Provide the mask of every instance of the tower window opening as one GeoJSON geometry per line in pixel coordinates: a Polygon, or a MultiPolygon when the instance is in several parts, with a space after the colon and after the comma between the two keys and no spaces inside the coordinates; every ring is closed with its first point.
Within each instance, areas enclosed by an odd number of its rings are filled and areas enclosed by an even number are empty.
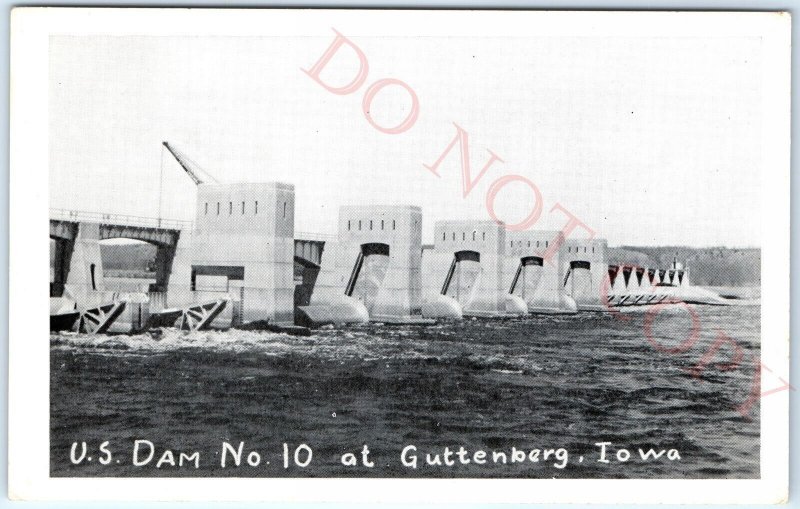
{"type": "Polygon", "coordinates": [[[392,229],[395,230],[396,228],[396,221],[394,220],[392,220],[392,229]]]}
{"type": "Polygon", "coordinates": [[[455,241],[456,239],[456,234],[454,231],[452,234],[452,241],[455,241]]]}
{"type": "Polygon", "coordinates": [[[286,218],[287,206],[287,202],[283,202],[283,218],[286,218]]]}
{"type": "Polygon", "coordinates": [[[442,240],[445,241],[446,239],[446,232],[443,232],[442,235],[442,240]]]}
{"type": "Polygon", "coordinates": [[[595,251],[595,249],[593,246],[592,248],[592,253],[596,252],[595,251]]]}
{"type": "Polygon", "coordinates": [[[472,240],[475,241],[476,239],[476,233],[478,232],[474,231],[472,233],[472,240]]]}
{"type": "Polygon", "coordinates": [[[232,213],[232,202],[229,202],[229,215],[233,214],[232,213]]]}
{"type": "Polygon", "coordinates": [[[372,230],[373,230],[373,222],[371,219],[369,222],[369,229],[372,230]]]}
{"type": "Polygon", "coordinates": [[[465,241],[466,237],[466,236],[465,232],[462,232],[462,241],[465,241]]]}
{"type": "Polygon", "coordinates": [[[208,202],[205,202],[205,215],[209,214],[208,213],[208,202]]]}
{"type": "Polygon", "coordinates": [[[536,241],[536,246],[537,248],[540,247],[540,241],[536,241]]]}
{"type": "Polygon", "coordinates": [[[527,247],[531,247],[531,242],[529,241],[527,241],[527,247]]]}
{"type": "Polygon", "coordinates": [[[358,222],[358,226],[359,232],[362,228],[362,222],[360,219],[358,222]]]}
{"type": "Polygon", "coordinates": [[[549,247],[549,241],[545,241],[545,247],[549,247]]]}
{"type": "Polygon", "coordinates": [[[255,213],[257,216],[258,210],[258,201],[255,201],[254,211],[254,215],[255,213]]]}
{"type": "Polygon", "coordinates": [[[384,230],[384,225],[385,221],[383,220],[381,220],[381,230],[384,230]]]}
{"type": "Polygon", "coordinates": [[[243,216],[245,213],[245,203],[243,200],[241,203],[241,212],[243,216]]]}
{"type": "Polygon", "coordinates": [[[483,232],[482,235],[482,240],[484,240],[485,242],[486,238],[486,232],[483,232]]]}
{"type": "Polygon", "coordinates": [[[584,248],[584,253],[588,252],[587,251],[587,249],[585,246],[584,248]]]}
{"type": "Polygon", "coordinates": [[[351,221],[349,220],[348,219],[347,226],[348,231],[352,230],[351,229],[351,221]]]}
{"type": "Polygon", "coordinates": [[[220,215],[220,202],[217,202],[216,205],[216,211],[217,215],[220,215]]]}

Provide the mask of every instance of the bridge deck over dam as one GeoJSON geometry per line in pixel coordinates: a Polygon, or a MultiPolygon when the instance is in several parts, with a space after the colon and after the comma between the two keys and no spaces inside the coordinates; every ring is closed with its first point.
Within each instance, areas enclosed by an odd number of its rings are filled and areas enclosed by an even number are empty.
{"type": "MultiPolygon", "coordinates": [[[[146,242],[155,246],[174,249],[178,244],[181,233],[190,234],[194,226],[192,221],[117,214],[107,214],[61,209],[50,209],[50,238],[59,243],[63,242],[74,243],[78,236],[80,223],[94,223],[98,225],[99,241],[113,239],[126,239],[146,242]]],[[[321,263],[325,242],[336,238],[335,235],[306,232],[298,232],[294,242],[294,255],[297,261],[304,265],[319,267],[321,263]]],[[[65,257],[66,253],[58,253],[56,258],[65,257]]]]}
{"type": "Polygon", "coordinates": [[[51,296],[59,296],[63,294],[65,284],[84,285],[88,290],[103,291],[102,277],[103,267],[99,247],[99,241],[114,239],[127,239],[145,242],[156,246],[156,258],[154,262],[156,273],[156,281],[153,291],[165,291],[175,254],[181,235],[190,235],[193,224],[189,221],[168,220],[115,214],[101,214],[82,211],[74,211],[59,209],[50,209],[50,236],[55,246],[53,280],[51,287],[51,296]]]}
{"type": "MultiPolygon", "coordinates": [[[[156,294],[165,294],[169,289],[178,290],[195,286],[198,275],[202,278],[206,274],[215,272],[227,275],[229,271],[210,270],[192,263],[192,255],[175,258],[180,249],[191,250],[191,238],[195,227],[192,221],[55,209],[50,209],[50,238],[53,242],[53,260],[51,288],[51,297],[61,297],[66,287],[72,287],[72,296],[81,295],[86,291],[101,292],[116,289],[113,284],[105,284],[100,242],[112,239],[125,239],[143,242],[156,246],[156,254],[152,264],[155,282],[149,285],[148,291],[155,300],[166,307],[166,298],[156,294]],[[184,282],[173,276],[177,269],[177,273],[189,274],[184,282]]],[[[316,233],[299,232],[294,240],[295,279],[300,296],[295,298],[295,305],[307,304],[321,264],[326,241],[332,240],[336,236],[316,233]]]]}

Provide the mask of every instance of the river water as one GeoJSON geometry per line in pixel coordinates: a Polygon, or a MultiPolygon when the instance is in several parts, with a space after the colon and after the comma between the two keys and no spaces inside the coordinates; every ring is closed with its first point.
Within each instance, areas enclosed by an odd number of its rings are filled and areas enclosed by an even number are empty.
{"type": "Polygon", "coordinates": [[[759,404],[737,412],[750,393],[760,351],[759,306],[692,307],[693,316],[681,305],[648,314],[642,310],[622,314],[582,313],[574,316],[468,320],[427,326],[366,326],[318,329],[309,338],[254,331],[214,331],[187,333],[167,328],[158,334],[103,336],[63,334],[51,335],[51,475],[56,476],[290,476],[616,478],[759,478],[759,404]],[[729,337],[705,368],[692,372],[721,330],[729,337]],[[237,449],[243,441],[240,467],[228,448],[225,469],[221,465],[224,441],[237,449]],[[444,463],[445,447],[454,452],[463,447],[466,464],[451,454],[454,465],[444,463]],[[668,451],[657,459],[642,460],[640,450],[668,451]],[[134,466],[134,441],[147,439],[156,449],[149,463],[149,444],[140,442],[134,466]],[[343,466],[341,455],[353,451],[357,466],[343,466]],[[741,353],[741,362],[724,371],[717,368],[741,353]],[[370,467],[361,463],[363,445],[368,446],[370,467]],[[439,457],[442,464],[426,465],[426,454],[439,457]],[[155,466],[171,450],[176,466],[167,459],[155,466]],[[597,443],[608,442],[604,459],[597,443]],[[185,458],[199,451],[197,464],[185,458]],[[700,334],[692,340],[692,325],[700,334]],[[81,455],[84,440],[88,453],[81,455]],[[105,452],[97,449],[106,440],[105,452]]]}

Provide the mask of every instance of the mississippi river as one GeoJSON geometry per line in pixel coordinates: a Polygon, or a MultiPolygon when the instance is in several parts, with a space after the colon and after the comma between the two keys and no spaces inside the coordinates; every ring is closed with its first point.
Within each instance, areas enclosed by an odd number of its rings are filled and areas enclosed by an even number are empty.
{"type": "Polygon", "coordinates": [[[414,327],[371,325],[320,329],[308,337],[249,331],[183,332],[167,328],[160,334],[101,336],[62,334],[51,336],[51,475],[56,476],[290,476],[610,478],[759,478],[759,402],[742,408],[750,395],[760,350],[759,306],[695,307],[694,323],[685,308],[677,306],[651,314],[649,329],[643,309],[622,314],[589,313],[560,317],[534,316],[510,319],[481,319],[414,327]],[[722,331],[733,340],[719,346],[709,363],[700,363],[722,331]],[[439,464],[427,464],[427,455],[440,457],[439,464]],[[623,462],[617,453],[621,448],[631,453],[623,462]],[[162,460],[170,450],[176,465],[162,460]],[[742,361],[726,367],[740,352],[742,361]],[[523,460],[511,462],[515,449],[523,460]],[[656,459],[647,452],[665,452],[656,459]],[[447,454],[455,464],[442,463],[447,454]],[[232,469],[237,452],[240,466],[232,469]],[[692,340],[692,325],[700,334],[692,340]]]}

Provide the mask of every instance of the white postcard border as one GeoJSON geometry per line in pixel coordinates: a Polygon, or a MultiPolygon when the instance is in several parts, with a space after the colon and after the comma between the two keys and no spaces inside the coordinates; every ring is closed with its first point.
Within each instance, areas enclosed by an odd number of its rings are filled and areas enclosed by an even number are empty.
{"type": "MultiPolygon", "coordinates": [[[[9,495],[13,498],[35,500],[339,501],[434,502],[669,503],[778,503],[788,495],[788,390],[761,399],[761,480],[487,480],[198,478],[189,479],[49,478],[49,348],[44,311],[48,302],[46,271],[48,244],[44,232],[48,211],[48,37],[53,34],[219,35],[330,36],[332,27],[349,36],[393,36],[436,35],[469,36],[701,36],[759,36],[763,42],[762,298],[762,362],[788,381],[789,373],[789,227],[790,17],[784,13],[578,12],[476,11],[122,9],[62,8],[17,8],[12,11],[11,46],[9,357],[9,495]]],[[[771,381],[764,377],[764,390],[771,381]]]]}

